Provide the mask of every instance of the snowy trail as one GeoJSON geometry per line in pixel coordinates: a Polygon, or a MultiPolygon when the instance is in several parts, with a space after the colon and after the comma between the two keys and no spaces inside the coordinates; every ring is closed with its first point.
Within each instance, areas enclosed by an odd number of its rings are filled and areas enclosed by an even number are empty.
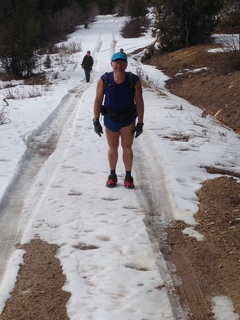
{"type": "MultiPolygon", "coordinates": [[[[0,204],[0,279],[1,281],[8,259],[14,251],[16,243],[20,242],[23,233],[27,224],[33,213],[34,209],[40,201],[44,193],[45,184],[40,184],[32,191],[31,196],[28,195],[41,170],[44,163],[54,151],[65,126],[68,121],[76,111],[78,100],[89,85],[83,82],[80,87],[73,88],[62,100],[58,107],[55,110],[43,123],[40,127],[26,135],[24,138],[27,149],[18,166],[18,170],[7,190],[0,204]],[[27,195],[31,199],[29,203],[25,204],[27,195]]],[[[99,20],[100,25],[98,39],[94,51],[96,70],[99,63],[103,69],[105,61],[103,58],[105,50],[109,50],[110,45],[109,60],[117,42],[115,40],[118,34],[118,28],[121,24],[123,20],[116,20],[110,16],[106,16],[99,20]],[[113,24],[113,28],[109,28],[109,22],[113,24]],[[101,48],[103,54],[99,53],[101,48]]],[[[56,156],[54,162],[49,165],[53,167],[47,173],[49,181],[59,160],[56,156]]],[[[69,136],[66,134],[64,143],[67,143],[69,136]]],[[[98,79],[97,69],[94,75],[98,79]]]]}
{"type": "Polygon", "coordinates": [[[93,131],[92,124],[92,108],[86,106],[92,105],[94,97],[88,93],[95,91],[96,82],[93,82],[79,98],[77,111],[65,126],[56,149],[44,164],[43,168],[26,201],[25,211],[31,212],[31,220],[22,240],[22,243],[30,241],[36,235],[47,242],[56,244],[60,247],[58,256],[67,279],[64,289],[72,293],[68,306],[68,313],[71,320],[85,319],[125,319],[132,320],[140,317],[153,320],[166,319],[184,319],[178,300],[171,293],[173,285],[168,268],[171,266],[164,260],[164,253],[160,253],[159,246],[163,252],[166,248],[162,238],[163,225],[169,220],[168,204],[165,187],[162,183],[161,172],[154,186],[149,189],[155,169],[158,171],[160,167],[154,164],[154,147],[146,133],[146,137],[135,144],[137,154],[134,169],[136,177],[136,190],[128,190],[123,187],[124,169],[120,159],[118,167],[119,185],[114,189],[108,189],[104,185],[108,172],[106,157],[107,146],[104,134],[100,139],[93,131]],[[144,296],[145,303],[139,308],[138,301],[144,296]],[[148,146],[144,152],[140,151],[147,142],[148,146]],[[146,170],[149,178],[139,173],[146,170]],[[96,248],[82,251],[81,247],[96,248]],[[83,161],[86,155],[91,161],[83,161]],[[123,274],[125,279],[124,284],[122,280],[123,274]],[[146,156],[150,152],[152,157],[146,156]],[[122,275],[118,281],[118,274],[122,275]],[[158,187],[161,193],[159,198],[158,187]],[[162,290],[156,289],[162,286],[162,290]],[[151,174],[149,168],[153,170],[151,174]]]}
{"type": "Polygon", "coordinates": [[[164,284],[169,292],[168,296],[173,312],[175,319],[179,319],[184,318],[178,299],[172,294],[172,290],[175,284],[171,276],[174,267],[168,259],[167,257],[170,249],[165,237],[165,227],[173,219],[172,212],[172,204],[169,198],[168,189],[163,168],[159,160],[161,157],[154,144],[148,131],[145,130],[141,138],[134,143],[134,160],[135,180],[140,187],[136,189],[136,193],[140,205],[143,210],[146,219],[144,219],[148,234],[156,253],[159,257],[159,261],[158,269],[160,274],[164,280],[164,284]]]}
{"type": "Polygon", "coordinates": [[[117,47],[119,31],[120,28],[122,23],[122,20],[117,20],[115,19],[111,16],[106,16],[102,18],[103,20],[103,24],[101,20],[100,23],[101,21],[101,26],[99,29],[99,36],[93,50],[92,55],[94,59],[94,66],[93,68],[94,72],[99,72],[100,70],[104,70],[106,64],[110,66],[111,55],[117,51],[117,47]]]}
{"type": "MultiPolygon", "coordinates": [[[[117,20],[116,28],[108,28],[107,21],[99,30],[94,52],[95,64],[91,83],[80,83],[79,87],[75,88],[37,132],[27,137],[26,141],[31,151],[23,160],[23,169],[10,188],[12,203],[7,196],[3,205],[2,225],[6,230],[1,249],[1,274],[8,259],[14,251],[16,242],[26,243],[37,237],[49,243],[59,245],[58,257],[66,277],[66,283],[63,289],[72,293],[66,309],[71,320],[89,319],[120,320],[132,320],[147,319],[151,320],[186,319],[177,298],[173,293],[173,281],[170,276],[171,266],[165,259],[168,248],[165,244],[163,230],[165,225],[171,218],[171,204],[168,198],[163,170],[156,160],[159,156],[147,131],[141,137],[134,141],[135,159],[133,171],[137,187],[133,190],[128,190],[123,187],[124,171],[120,153],[117,171],[119,180],[118,186],[113,189],[105,188],[104,183],[109,172],[107,161],[107,146],[105,134],[100,138],[93,132],[92,121],[92,110],[97,80],[109,63],[109,58],[118,44],[117,31],[122,20],[117,20]]],[[[129,66],[135,70],[135,61],[130,61],[129,66]]]]}
{"type": "MultiPolygon", "coordinates": [[[[9,258],[14,251],[16,243],[20,242],[24,231],[34,210],[42,197],[43,197],[46,184],[39,184],[35,186],[35,190],[29,193],[37,178],[45,161],[54,151],[64,127],[68,123],[74,120],[72,118],[75,113],[78,100],[84,90],[80,88],[74,89],[65,96],[59,106],[43,124],[38,130],[30,134],[26,138],[27,149],[19,164],[18,173],[8,188],[0,205],[1,214],[0,219],[0,280],[5,270],[6,264],[9,258]],[[27,197],[30,197],[30,203],[28,203],[27,197]]],[[[48,171],[48,177],[45,177],[50,181],[57,163],[60,158],[56,156],[48,171]]],[[[69,138],[68,134],[61,138],[66,142],[69,138]]]]}
{"type": "MultiPolygon", "coordinates": [[[[168,77],[154,67],[141,64],[140,59],[145,51],[134,51],[153,43],[153,39],[149,33],[138,39],[123,39],[119,33],[124,17],[99,16],[89,29],[79,28],[68,38],[83,49],[59,65],[58,60],[47,74],[54,84],[42,97],[11,101],[11,109],[17,108],[11,123],[1,126],[1,140],[0,175],[1,179],[0,198],[17,172],[0,205],[0,260],[0,314],[14,289],[19,270],[23,262],[24,252],[21,248],[21,244],[30,243],[34,239],[57,245],[59,249],[56,256],[59,260],[66,279],[63,289],[71,294],[66,306],[69,320],[141,320],[182,320],[188,318],[179,303],[174,286],[180,282],[174,275],[176,270],[169,260],[169,248],[165,240],[164,227],[170,220],[180,220],[191,226],[184,233],[201,241],[202,235],[194,230],[195,221],[194,214],[198,211],[199,201],[196,192],[201,188],[203,181],[214,178],[203,169],[210,165],[239,172],[239,160],[238,153],[239,137],[209,117],[201,117],[202,111],[182,99],[171,94],[163,88],[168,77]],[[107,146],[105,134],[100,138],[93,131],[92,118],[96,84],[101,74],[111,70],[110,59],[112,52],[121,48],[128,54],[128,70],[139,74],[143,80],[145,105],[144,132],[138,139],[134,139],[134,161],[133,172],[136,188],[128,191],[122,186],[125,173],[120,152],[117,170],[119,181],[117,188],[111,189],[104,187],[109,172],[107,160],[107,146]],[[95,59],[90,83],[85,83],[81,62],[86,50],[91,50],[95,59]],[[52,78],[53,74],[59,74],[59,79],[52,78]],[[20,159],[19,171],[15,172],[20,159]],[[190,137],[183,141],[180,137],[190,137]]],[[[222,297],[213,306],[218,318],[231,319],[223,310],[222,297]]],[[[230,300],[229,308],[232,320],[237,318],[230,300]]],[[[31,293],[31,286],[24,293],[26,301],[31,293]]]]}

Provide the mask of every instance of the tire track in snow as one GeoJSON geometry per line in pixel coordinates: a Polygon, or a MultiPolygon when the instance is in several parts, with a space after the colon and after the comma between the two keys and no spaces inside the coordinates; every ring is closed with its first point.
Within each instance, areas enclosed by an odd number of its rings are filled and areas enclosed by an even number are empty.
{"type": "Polygon", "coordinates": [[[69,136],[67,130],[63,130],[65,126],[71,126],[76,112],[79,99],[87,87],[86,83],[79,89],[75,89],[69,92],[62,100],[60,104],[42,125],[40,128],[27,137],[26,141],[27,149],[18,166],[18,171],[13,180],[7,189],[0,204],[0,281],[1,281],[9,258],[15,250],[16,244],[20,241],[27,224],[33,215],[35,210],[41,201],[49,184],[51,183],[51,176],[53,176],[62,153],[61,149],[59,155],[54,153],[54,157],[49,161],[51,168],[48,167],[46,176],[40,181],[47,181],[48,185],[45,185],[44,182],[36,184],[37,177],[46,161],[51,156],[61,138],[67,143],[69,136]],[[29,206],[24,208],[25,202],[29,206]]]}
{"type": "MultiPolygon", "coordinates": [[[[98,70],[99,57],[101,49],[101,47],[103,51],[107,50],[111,51],[109,53],[109,62],[110,60],[112,55],[116,52],[117,44],[116,36],[118,35],[118,31],[116,31],[114,27],[114,29],[109,29],[109,22],[112,22],[112,16],[106,16],[104,17],[103,18],[104,22],[103,26],[100,30],[99,35],[99,37],[94,49],[93,50],[92,55],[94,59],[94,70],[98,70]]],[[[114,22],[116,24],[118,23],[115,19],[114,22]]]]}
{"type": "Polygon", "coordinates": [[[157,256],[159,256],[158,263],[159,274],[161,275],[168,293],[169,302],[170,302],[175,319],[186,319],[185,315],[182,309],[178,297],[174,293],[174,286],[178,280],[172,276],[172,272],[175,268],[168,258],[170,248],[166,241],[165,232],[165,228],[172,219],[172,205],[168,195],[164,172],[159,160],[159,155],[147,131],[144,131],[144,133],[141,137],[134,145],[134,170],[136,174],[136,180],[138,180],[136,192],[140,205],[143,209],[145,214],[145,223],[149,237],[157,256]]]}

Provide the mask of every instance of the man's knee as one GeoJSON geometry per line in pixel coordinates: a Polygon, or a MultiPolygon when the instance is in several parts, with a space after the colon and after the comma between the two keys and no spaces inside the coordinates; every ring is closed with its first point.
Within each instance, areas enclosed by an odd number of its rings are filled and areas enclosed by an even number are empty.
{"type": "Polygon", "coordinates": [[[123,152],[127,154],[132,154],[132,147],[130,146],[122,146],[123,152]]]}

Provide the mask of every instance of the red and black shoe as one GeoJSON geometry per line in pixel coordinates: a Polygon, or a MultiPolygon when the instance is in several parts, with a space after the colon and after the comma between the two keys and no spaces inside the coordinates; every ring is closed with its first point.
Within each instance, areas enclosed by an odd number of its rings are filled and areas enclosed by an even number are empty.
{"type": "Polygon", "coordinates": [[[134,188],[133,177],[131,176],[126,176],[124,180],[124,187],[128,189],[132,189],[134,188]]]}
{"type": "Polygon", "coordinates": [[[112,188],[116,186],[117,182],[117,175],[115,174],[110,174],[108,177],[107,181],[106,182],[106,186],[110,188],[112,188]]]}

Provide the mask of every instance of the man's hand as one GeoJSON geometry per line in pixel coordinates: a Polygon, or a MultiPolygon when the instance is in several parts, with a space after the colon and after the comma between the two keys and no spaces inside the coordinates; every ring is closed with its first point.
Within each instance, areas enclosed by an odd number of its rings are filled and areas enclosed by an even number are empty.
{"type": "Polygon", "coordinates": [[[99,119],[95,118],[93,120],[94,130],[101,138],[101,134],[103,134],[103,132],[102,127],[99,121],[99,119]]]}
{"type": "Polygon", "coordinates": [[[136,132],[135,137],[136,138],[141,134],[143,133],[143,125],[145,124],[141,123],[137,123],[137,124],[134,129],[133,132],[133,133],[136,132]]]}

